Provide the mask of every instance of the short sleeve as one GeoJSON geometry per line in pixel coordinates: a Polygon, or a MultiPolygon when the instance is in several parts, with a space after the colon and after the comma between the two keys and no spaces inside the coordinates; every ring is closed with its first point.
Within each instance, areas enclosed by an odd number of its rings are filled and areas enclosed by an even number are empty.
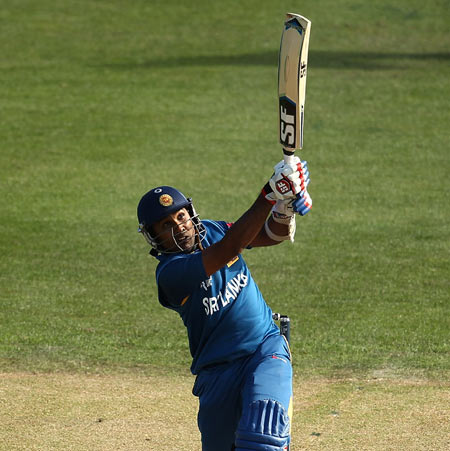
{"type": "Polygon", "coordinates": [[[201,251],[191,254],[181,255],[177,258],[171,260],[164,265],[157,273],[157,279],[160,302],[164,305],[179,306],[185,298],[191,294],[207,277],[203,264],[201,251]]]}

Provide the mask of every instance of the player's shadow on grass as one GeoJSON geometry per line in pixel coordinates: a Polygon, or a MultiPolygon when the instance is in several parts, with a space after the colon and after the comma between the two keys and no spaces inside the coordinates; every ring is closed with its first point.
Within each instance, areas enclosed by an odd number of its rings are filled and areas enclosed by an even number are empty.
{"type": "MultiPolygon", "coordinates": [[[[356,52],[313,50],[309,51],[309,66],[316,68],[346,69],[381,70],[400,68],[404,65],[412,62],[431,61],[450,61],[450,52],[420,53],[413,54],[407,53],[356,52]]],[[[278,51],[267,51],[258,53],[235,55],[206,55],[166,58],[160,58],[144,60],[140,62],[134,61],[108,64],[107,67],[126,70],[139,68],[144,69],[175,67],[216,66],[269,66],[278,67],[278,51]]]]}
{"type": "Polygon", "coordinates": [[[450,52],[432,53],[417,53],[413,54],[407,53],[392,53],[370,52],[350,52],[322,51],[311,51],[309,57],[309,66],[321,68],[348,69],[379,70],[392,69],[397,69],[408,63],[415,63],[423,61],[448,61],[450,58],[450,52]]]}

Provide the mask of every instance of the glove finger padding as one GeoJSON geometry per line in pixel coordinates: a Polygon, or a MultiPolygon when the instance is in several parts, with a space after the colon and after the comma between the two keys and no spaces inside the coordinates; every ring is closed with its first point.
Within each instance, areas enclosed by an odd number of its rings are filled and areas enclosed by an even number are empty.
{"type": "Polygon", "coordinates": [[[308,168],[307,163],[306,161],[302,161],[301,164],[301,169],[299,170],[301,183],[301,192],[306,191],[307,188],[310,182],[309,172],[308,168]]]}
{"type": "MultiPolygon", "coordinates": [[[[280,167],[280,171],[287,176],[290,175],[298,174],[298,181],[299,181],[297,194],[306,191],[307,188],[310,182],[310,173],[309,173],[307,161],[302,161],[297,157],[295,157],[292,163],[287,164],[282,167],[280,167]]],[[[276,167],[277,167],[281,164],[279,163],[276,167]]],[[[297,180],[297,177],[294,179],[297,180]]]]}
{"type": "Polygon", "coordinates": [[[302,216],[306,215],[311,209],[312,207],[312,200],[308,192],[306,190],[302,195],[293,201],[292,205],[294,210],[302,216]]]}

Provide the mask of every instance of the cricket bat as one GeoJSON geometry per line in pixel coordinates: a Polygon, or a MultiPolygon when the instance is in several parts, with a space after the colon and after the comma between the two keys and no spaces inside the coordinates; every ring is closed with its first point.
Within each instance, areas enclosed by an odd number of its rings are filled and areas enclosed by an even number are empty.
{"type": "Polygon", "coordinates": [[[292,159],[296,150],[303,148],[304,112],[309,41],[311,26],[311,21],[298,14],[288,13],[285,19],[281,40],[279,56],[278,75],[279,119],[279,139],[283,149],[284,159],[287,163],[292,159]]]}

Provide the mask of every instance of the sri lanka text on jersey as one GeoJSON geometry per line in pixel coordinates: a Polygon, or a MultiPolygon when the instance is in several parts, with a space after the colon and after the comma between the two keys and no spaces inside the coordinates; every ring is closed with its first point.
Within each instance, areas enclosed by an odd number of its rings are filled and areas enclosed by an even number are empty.
{"type": "Polygon", "coordinates": [[[247,285],[248,281],[248,276],[241,272],[232,278],[226,285],[224,293],[220,292],[218,294],[216,297],[204,297],[202,301],[205,308],[206,315],[212,315],[216,312],[221,308],[226,306],[236,299],[239,294],[243,288],[247,285]]]}

